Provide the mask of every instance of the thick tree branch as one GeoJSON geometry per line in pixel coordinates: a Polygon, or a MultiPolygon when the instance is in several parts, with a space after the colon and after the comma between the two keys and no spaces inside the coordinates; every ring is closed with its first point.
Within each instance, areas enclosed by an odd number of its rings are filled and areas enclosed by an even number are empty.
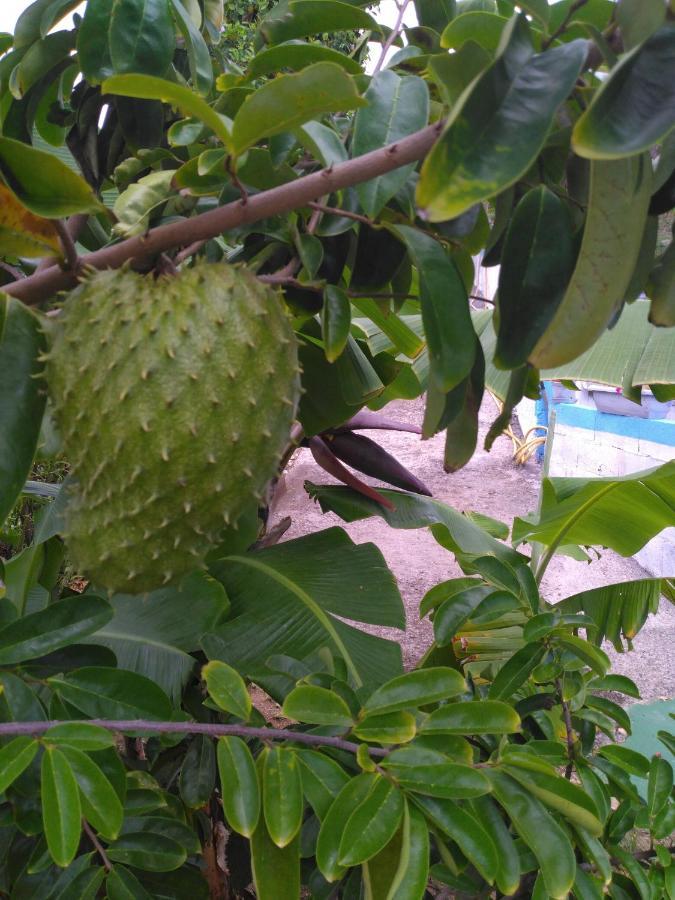
{"type": "MultiPolygon", "coordinates": [[[[261,740],[286,740],[313,746],[329,746],[349,752],[356,753],[361,745],[338,737],[312,734],[285,729],[277,729],[269,727],[259,727],[188,722],[161,722],[141,719],[133,720],[119,720],[89,719],[85,722],[115,732],[140,732],[156,734],[200,734],[215,738],[228,735],[253,738],[261,740]]],[[[10,722],[0,723],[0,737],[7,736],[27,735],[36,736],[43,734],[51,728],[65,723],[63,721],[49,721],[10,722]]],[[[368,747],[370,755],[376,757],[386,757],[389,751],[381,748],[368,747]]]]}
{"type": "MultiPolygon", "coordinates": [[[[236,227],[288,212],[343,188],[364,182],[422,158],[430,151],[442,128],[443,122],[438,122],[391,145],[247,198],[247,202],[236,201],[186,220],[159,226],[143,235],[130,238],[81,257],[81,266],[99,269],[118,268],[129,260],[136,267],[153,260],[162,253],[198,241],[207,240],[236,227]]],[[[13,284],[5,286],[4,290],[29,305],[35,305],[50,298],[59,291],[71,288],[78,282],[74,274],[52,267],[13,284]]]]}

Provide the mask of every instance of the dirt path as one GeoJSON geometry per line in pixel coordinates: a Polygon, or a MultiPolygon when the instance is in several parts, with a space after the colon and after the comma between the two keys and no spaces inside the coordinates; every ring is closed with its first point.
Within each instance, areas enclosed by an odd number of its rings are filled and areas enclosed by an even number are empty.
{"type": "MultiPolygon", "coordinates": [[[[327,484],[333,480],[317,466],[307,450],[300,450],[287,470],[284,490],[274,509],[272,525],[285,516],[291,516],[293,524],[286,534],[287,539],[337,524],[345,528],[356,543],[372,541],[378,545],[397,579],[406,606],[407,630],[402,642],[405,666],[413,665],[427,647],[432,637],[432,630],[428,620],[419,621],[418,606],[426,591],[439,581],[462,574],[452,555],[438,545],[428,530],[394,530],[378,518],[347,524],[333,514],[322,514],[319,506],[309,499],[303,488],[304,480],[327,484]]],[[[446,475],[442,468],[444,434],[422,443],[413,433],[377,432],[369,434],[426,483],[436,498],[460,510],[473,510],[490,515],[510,525],[515,516],[525,514],[536,508],[541,468],[534,460],[522,467],[515,466],[511,458],[511,441],[500,437],[489,454],[480,448],[464,469],[453,475],[446,475]]],[[[675,668],[668,649],[675,634],[675,609],[664,601],[660,612],[638,636],[635,652],[620,657],[612,651],[618,670],[637,680],[645,699],[670,696],[675,693],[675,668]]],[[[591,565],[557,557],[548,569],[543,585],[544,596],[553,600],[605,583],[644,577],[646,572],[634,561],[607,551],[600,560],[591,565]]],[[[422,423],[423,401],[391,403],[385,414],[400,421],[422,423]]],[[[487,427],[494,415],[494,406],[489,398],[481,411],[480,447],[487,427]]],[[[401,641],[400,632],[377,629],[380,633],[401,641]]]]}

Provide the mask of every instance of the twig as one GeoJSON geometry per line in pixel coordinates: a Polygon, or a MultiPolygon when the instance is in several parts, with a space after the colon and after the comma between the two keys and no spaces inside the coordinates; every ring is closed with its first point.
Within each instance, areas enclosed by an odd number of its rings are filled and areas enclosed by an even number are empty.
{"type": "MultiPolygon", "coordinates": [[[[86,722],[114,732],[142,732],[156,734],[200,734],[215,738],[230,735],[253,738],[265,741],[274,740],[285,740],[313,746],[329,746],[349,752],[356,753],[361,745],[338,737],[298,732],[288,729],[279,729],[262,727],[186,722],[155,721],[142,719],[126,720],[90,719],[86,722]]],[[[8,722],[0,723],[0,736],[15,735],[28,735],[37,736],[43,734],[54,726],[66,724],[62,720],[46,721],[8,722]]],[[[386,757],[389,751],[382,748],[367,747],[371,756],[386,757]]]]}
{"type": "Polygon", "coordinates": [[[199,240],[192,243],[175,255],[174,262],[177,266],[183,263],[186,259],[195,254],[202,248],[207,241],[205,240],[199,240]]]}
{"type": "MultiPolygon", "coordinates": [[[[67,221],[65,227],[68,233],[66,240],[72,243],[76,241],[83,230],[89,218],[88,214],[77,214],[70,217],[67,221]]],[[[52,257],[47,257],[42,259],[36,268],[36,272],[41,272],[58,264],[58,260],[52,257]]],[[[58,221],[55,224],[58,230],[60,224],[58,221]]],[[[59,236],[63,245],[63,239],[59,231],[59,236]]]]}
{"type": "Polygon", "coordinates": [[[563,686],[561,681],[558,677],[555,682],[560,698],[566,733],[567,753],[569,762],[566,767],[565,774],[566,779],[570,780],[574,769],[575,752],[574,747],[575,743],[574,732],[569,705],[564,699],[563,692],[563,686]]]}
{"type": "Polygon", "coordinates": [[[547,49],[566,29],[573,15],[582,7],[587,4],[588,0],[574,0],[562,22],[555,31],[551,34],[547,40],[542,43],[542,51],[547,49]]]}
{"type": "Polygon", "coordinates": [[[98,838],[86,819],[82,818],[82,827],[85,833],[95,848],[100,857],[106,872],[110,872],[112,868],[112,865],[104,847],[103,847],[98,838]]]}
{"type": "Polygon", "coordinates": [[[58,219],[53,221],[56,232],[57,231],[62,248],[64,257],[66,270],[76,275],[80,267],[80,262],[72,235],[66,224],[62,220],[58,219]]]}
{"type": "Polygon", "coordinates": [[[395,41],[399,37],[403,24],[403,18],[411,0],[403,0],[398,6],[398,15],[395,23],[391,31],[382,47],[379,57],[373,71],[373,75],[376,75],[381,69],[385,61],[388,52],[395,41]]]}
{"type": "Polygon", "coordinates": [[[22,279],[27,276],[19,269],[5,262],[0,262],[0,268],[9,274],[14,280],[18,280],[22,279]]]}
{"type": "MultiPolygon", "coordinates": [[[[249,197],[245,206],[239,200],[205,212],[192,218],[159,226],[146,233],[100,249],[81,258],[82,265],[96,269],[118,268],[128,261],[138,266],[147,260],[155,259],[160,253],[201,240],[207,240],[233,228],[297,209],[330,193],[364,182],[422,158],[429,152],[445,124],[440,121],[385,147],[249,197]]],[[[77,281],[76,276],[55,266],[4,287],[4,291],[32,306],[48,299],[59,291],[71,288],[77,281]]]]}
{"type": "Polygon", "coordinates": [[[339,216],[351,219],[363,223],[372,227],[377,224],[375,220],[371,219],[366,216],[336,207],[328,206],[315,202],[311,202],[306,204],[311,208],[326,214],[339,216]]]}
{"type": "Polygon", "coordinates": [[[274,272],[257,276],[259,280],[269,284],[285,285],[290,284],[296,284],[297,280],[295,277],[301,266],[301,260],[297,257],[293,257],[286,265],[274,272]]]}

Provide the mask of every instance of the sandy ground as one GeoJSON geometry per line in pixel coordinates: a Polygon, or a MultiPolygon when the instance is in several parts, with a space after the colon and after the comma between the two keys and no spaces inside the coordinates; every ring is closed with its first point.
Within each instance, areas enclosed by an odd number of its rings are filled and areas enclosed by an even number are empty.
{"type": "MultiPolygon", "coordinates": [[[[337,524],[345,528],[356,543],[372,541],[378,545],[397,579],[406,608],[407,626],[406,634],[385,629],[374,629],[401,642],[406,666],[412,666],[426,649],[433,635],[428,620],[419,621],[418,605],[427,590],[440,581],[462,574],[452,555],[438,545],[428,530],[394,530],[377,518],[347,525],[333,513],[322,514],[319,506],[311,501],[302,487],[305,480],[324,484],[334,481],[316,465],[308,450],[299,450],[291,462],[273,510],[270,526],[289,515],[293,524],[286,533],[285,540],[337,524]]],[[[536,508],[541,467],[534,461],[517,467],[511,459],[511,441],[502,436],[489,454],[480,448],[467,466],[459,472],[448,476],[442,469],[444,434],[425,442],[409,432],[366,432],[425,482],[436,498],[460,510],[476,510],[510,524],[515,516],[526,514],[536,508]]],[[[620,655],[608,647],[615,669],[635,679],[645,700],[672,697],[675,693],[675,608],[663,599],[657,616],[652,616],[635,641],[634,652],[620,655]]],[[[542,589],[547,599],[555,600],[601,584],[644,577],[647,573],[632,559],[625,559],[607,550],[599,561],[587,564],[560,557],[554,559],[546,573],[542,589]]],[[[421,424],[423,407],[421,401],[391,403],[385,414],[401,421],[421,424]]],[[[480,446],[495,407],[488,397],[481,412],[480,446]]]]}

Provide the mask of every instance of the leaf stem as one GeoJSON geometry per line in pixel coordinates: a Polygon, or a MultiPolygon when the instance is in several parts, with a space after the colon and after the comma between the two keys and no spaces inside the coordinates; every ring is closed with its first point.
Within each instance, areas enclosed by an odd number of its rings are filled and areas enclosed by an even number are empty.
{"type": "Polygon", "coordinates": [[[573,772],[575,753],[574,747],[575,743],[575,739],[569,704],[564,700],[563,691],[563,685],[561,679],[557,678],[555,681],[556,688],[559,693],[566,733],[566,737],[568,762],[565,772],[565,778],[570,780],[573,772]]]}
{"type": "MultiPolygon", "coordinates": [[[[228,735],[265,740],[285,740],[312,746],[327,746],[356,754],[361,745],[335,736],[298,732],[288,729],[191,722],[156,721],[141,719],[123,720],[89,719],[85,722],[115,732],[143,732],[155,734],[200,734],[215,738],[228,735]]],[[[44,721],[8,722],[0,723],[0,737],[11,735],[41,735],[56,725],[69,724],[57,720],[44,721]]],[[[371,756],[380,758],[388,755],[388,750],[376,747],[368,747],[371,756]]],[[[70,724],[81,724],[81,722],[71,722],[70,724]]]]}
{"type": "Polygon", "coordinates": [[[396,40],[399,36],[402,29],[404,16],[411,0],[402,0],[402,2],[397,2],[398,10],[398,15],[396,21],[381,50],[380,55],[373,70],[373,75],[377,75],[381,69],[385,61],[388,52],[396,40]]]}
{"type": "Polygon", "coordinates": [[[104,847],[102,845],[97,836],[89,824],[86,819],[82,818],[82,828],[96,850],[107,873],[112,870],[112,865],[104,847]]]}
{"type": "Polygon", "coordinates": [[[548,48],[566,29],[575,12],[587,4],[588,0],[574,0],[563,20],[557,28],[542,45],[542,51],[547,50],[548,48]]]}

